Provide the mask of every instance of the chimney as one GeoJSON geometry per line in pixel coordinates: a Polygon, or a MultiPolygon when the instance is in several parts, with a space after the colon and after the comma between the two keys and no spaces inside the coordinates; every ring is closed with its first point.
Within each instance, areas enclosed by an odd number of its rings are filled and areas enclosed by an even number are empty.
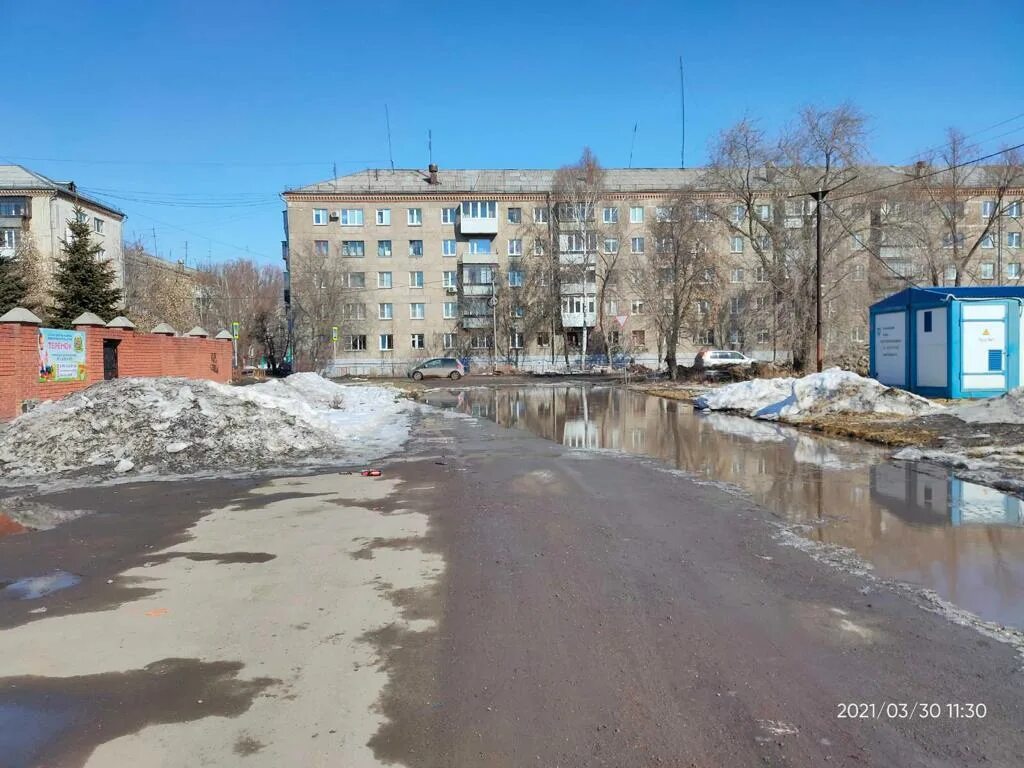
{"type": "Polygon", "coordinates": [[[438,176],[438,166],[432,162],[428,167],[428,183],[431,185],[439,185],[438,176]]]}
{"type": "Polygon", "coordinates": [[[915,178],[920,178],[922,174],[923,174],[927,167],[927,162],[922,160],[917,160],[914,165],[914,174],[915,178]]]}

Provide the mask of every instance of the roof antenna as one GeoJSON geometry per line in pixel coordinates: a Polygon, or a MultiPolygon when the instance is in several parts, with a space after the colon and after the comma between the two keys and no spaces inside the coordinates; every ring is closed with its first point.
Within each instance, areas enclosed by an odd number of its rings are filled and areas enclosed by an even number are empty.
{"type": "Polygon", "coordinates": [[[632,168],[632,163],[633,153],[638,126],[638,121],[634,125],[629,156],[628,168],[632,168]]]}
{"type": "Polygon", "coordinates": [[[433,164],[432,155],[432,133],[431,129],[428,129],[428,160],[429,164],[433,164]]]}
{"type": "Polygon", "coordinates": [[[335,191],[337,190],[337,177],[338,179],[336,161],[332,161],[332,184],[335,191]]]}
{"type": "Polygon", "coordinates": [[[385,105],[386,124],[389,156],[391,171],[394,172],[395,168],[393,157],[389,114],[388,105],[386,103],[385,105]]]}
{"type": "Polygon", "coordinates": [[[685,168],[685,95],[684,80],[683,59],[680,55],[679,60],[680,86],[681,104],[681,143],[680,166],[681,169],[685,168]]]}

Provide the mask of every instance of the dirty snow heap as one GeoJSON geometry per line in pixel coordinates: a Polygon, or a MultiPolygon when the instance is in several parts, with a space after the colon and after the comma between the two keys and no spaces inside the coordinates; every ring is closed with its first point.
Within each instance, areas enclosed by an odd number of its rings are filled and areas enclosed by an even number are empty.
{"type": "Polygon", "coordinates": [[[90,469],[105,473],[177,474],[202,472],[214,469],[248,469],[280,465],[285,459],[314,456],[363,461],[394,451],[407,439],[412,405],[391,388],[371,386],[341,386],[313,374],[295,374],[285,379],[239,387],[183,378],[126,378],[103,382],[58,401],[45,403],[0,428],[0,478],[18,480],[90,469]]]}
{"type": "Polygon", "coordinates": [[[938,412],[942,407],[924,398],[902,390],[885,386],[873,379],[862,377],[852,372],[834,368],[822,372],[795,378],[756,379],[723,386],[696,398],[695,405],[698,409],[736,411],[760,419],[798,422],[829,414],[868,414],[910,416],[938,412]]]}

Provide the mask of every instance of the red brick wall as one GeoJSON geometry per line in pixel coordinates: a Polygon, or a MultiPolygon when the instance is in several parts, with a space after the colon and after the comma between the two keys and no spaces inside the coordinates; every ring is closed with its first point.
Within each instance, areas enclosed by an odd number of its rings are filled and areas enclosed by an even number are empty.
{"type": "Polygon", "coordinates": [[[83,382],[38,382],[37,326],[0,323],[0,420],[11,419],[21,413],[23,401],[59,399],[103,380],[103,339],[118,339],[118,377],[178,376],[196,379],[207,379],[223,383],[230,381],[232,374],[232,345],[230,340],[162,336],[108,328],[77,328],[86,333],[86,352],[87,380],[83,382]]]}

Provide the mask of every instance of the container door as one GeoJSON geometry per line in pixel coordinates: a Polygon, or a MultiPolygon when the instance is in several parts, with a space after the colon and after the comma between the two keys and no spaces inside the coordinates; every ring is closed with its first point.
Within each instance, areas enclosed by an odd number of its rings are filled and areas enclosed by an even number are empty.
{"type": "Polygon", "coordinates": [[[118,350],[119,340],[113,339],[105,339],[103,343],[104,380],[110,380],[118,377],[118,350]]]}
{"type": "Polygon", "coordinates": [[[1005,392],[1008,386],[1007,353],[1006,304],[974,304],[965,302],[962,307],[961,339],[962,351],[962,391],[967,392],[1005,392]]]}

